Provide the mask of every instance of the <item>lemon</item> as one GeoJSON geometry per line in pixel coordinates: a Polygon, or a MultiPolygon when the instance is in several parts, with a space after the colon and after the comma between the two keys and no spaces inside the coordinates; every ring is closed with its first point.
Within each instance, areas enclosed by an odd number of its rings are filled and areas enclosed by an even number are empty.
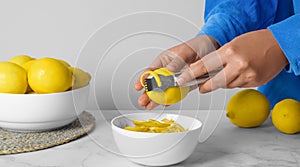
{"type": "Polygon", "coordinates": [[[68,67],[71,67],[70,64],[63,60],[60,59],[56,59],[59,61],[63,64],[68,67]]]}
{"type": "Polygon", "coordinates": [[[59,61],[53,58],[42,58],[38,60],[37,60],[33,63],[32,64],[28,71],[28,82],[31,88],[37,93],[51,93],[62,92],[67,90],[71,88],[72,80],[72,72],[63,64],[59,61]]]}
{"type": "Polygon", "coordinates": [[[284,99],[276,104],[273,109],[272,112],[272,121],[274,125],[280,132],[288,134],[294,134],[300,132],[300,102],[296,100],[292,99],[284,99]]]}
{"type": "MultiPolygon", "coordinates": [[[[164,105],[170,105],[178,102],[184,98],[188,93],[189,91],[189,87],[171,87],[162,92],[150,91],[146,91],[146,93],[151,100],[156,103],[164,105]]],[[[151,77],[155,77],[155,75],[159,74],[165,76],[169,76],[173,74],[174,73],[165,68],[161,68],[149,73],[151,74],[148,76],[151,77]]],[[[144,77],[142,76],[150,72],[145,72],[145,73],[141,75],[141,79],[142,78],[144,77]]],[[[142,80],[140,80],[142,85],[144,85],[142,80]]]]}
{"type": "Polygon", "coordinates": [[[0,92],[3,93],[23,94],[26,92],[27,86],[27,77],[26,72],[23,68],[16,64],[9,62],[0,62],[0,92]]]}
{"type": "Polygon", "coordinates": [[[270,103],[266,97],[261,93],[256,90],[252,89],[247,89],[239,92],[234,95],[229,101],[226,110],[226,115],[233,124],[240,127],[247,128],[255,127],[259,126],[264,123],[265,120],[267,119],[270,112],[270,103]]]}
{"type": "Polygon", "coordinates": [[[9,62],[11,62],[21,66],[25,63],[31,60],[33,60],[35,59],[31,57],[26,55],[18,55],[20,56],[16,56],[10,59],[9,58],[9,62]]]}
{"type": "MultiPolygon", "coordinates": [[[[34,58],[33,60],[27,61],[27,62],[22,64],[22,65],[20,66],[24,68],[27,73],[28,71],[31,66],[36,60],[34,58]]],[[[26,94],[27,93],[33,92],[33,91],[28,83],[26,94]]]]}
{"type": "Polygon", "coordinates": [[[89,84],[90,78],[91,80],[91,75],[88,73],[78,68],[70,67],[69,69],[72,71],[73,77],[72,89],[75,89],[83,87],[89,84]]]}
{"type": "Polygon", "coordinates": [[[27,73],[30,67],[31,67],[32,63],[33,63],[37,60],[33,59],[35,60],[31,60],[26,62],[21,65],[21,67],[23,67],[27,73]]]}

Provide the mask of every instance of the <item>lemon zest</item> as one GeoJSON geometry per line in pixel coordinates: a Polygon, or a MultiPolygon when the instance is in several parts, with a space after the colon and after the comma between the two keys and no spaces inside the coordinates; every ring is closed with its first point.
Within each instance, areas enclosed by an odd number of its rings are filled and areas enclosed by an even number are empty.
{"type": "Polygon", "coordinates": [[[134,125],[135,126],[126,126],[124,129],[126,130],[140,132],[159,133],[167,133],[184,132],[189,130],[187,129],[186,129],[182,126],[174,121],[175,120],[170,120],[166,118],[160,121],[151,119],[147,120],[149,121],[141,120],[134,120],[132,121],[134,125]]]}
{"type": "Polygon", "coordinates": [[[162,84],[160,78],[156,72],[152,71],[146,71],[141,75],[140,80],[140,82],[143,87],[145,87],[144,80],[143,81],[144,75],[145,75],[149,74],[154,77],[159,88],[160,86],[161,88],[162,84]]]}

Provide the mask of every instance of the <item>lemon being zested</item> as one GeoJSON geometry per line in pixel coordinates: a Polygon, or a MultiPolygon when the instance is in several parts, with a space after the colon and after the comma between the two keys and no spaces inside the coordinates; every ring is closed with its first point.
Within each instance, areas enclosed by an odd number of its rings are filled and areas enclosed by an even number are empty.
{"type": "Polygon", "coordinates": [[[72,72],[68,69],[69,68],[60,62],[60,61],[53,58],[42,58],[40,59],[35,61],[31,66],[28,71],[28,82],[31,88],[37,93],[49,93],[62,92],[67,90],[71,88],[72,82],[72,72]]]}
{"type": "Polygon", "coordinates": [[[27,88],[27,76],[26,72],[23,68],[16,64],[9,62],[0,62],[0,92],[2,93],[6,93],[23,94],[26,92],[27,88]]]}
{"type": "Polygon", "coordinates": [[[292,99],[284,99],[276,104],[273,109],[272,112],[272,121],[274,125],[280,132],[288,134],[294,134],[300,132],[300,102],[296,100],[292,99]]]}
{"type": "Polygon", "coordinates": [[[247,89],[239,92],[234,95],[229,101],[226,110],[226,115],[233,124],[237,126],[247,128],[256,127],[262,124],[267,119],[270,112],[270,103],[268,99],[261,93],[256,90],[252,89],[247,89]]]}
{"type": "MultiPolygon", "coordinates": [[[[151,100],[156,103],[164,105],[170,105],[178,102],[184,98],[188,93],[189,91],[189,87],[171,87],[162,92],[150,91],[146,91],[146,93],[151,100]]],[[[157,77],[158,74],[165,76],[169,76],[173,74],[174,73],[165,68],[161,68],[154,71],[148,72],[150,71],[147,71],[141,75],[140,81],[142,85],[144,85],[143,80],[143,76],[147,74],[150,74],[149,77],[157,77]]]]}

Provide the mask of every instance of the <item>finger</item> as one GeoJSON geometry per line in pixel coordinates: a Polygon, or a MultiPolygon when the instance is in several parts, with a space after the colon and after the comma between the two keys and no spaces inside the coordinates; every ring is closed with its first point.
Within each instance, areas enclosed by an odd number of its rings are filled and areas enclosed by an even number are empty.
{"type": "Polygon", "coordinates": [[[221,58],[217,52],[216,51],[210,53],[194,63],[191,64],[189,68],[185,69],[182,74],[178,77],[178,82],[177,80],[178,85],[182,85],[198,77],[216,70],[223,66],[224,64],[221,58]]]}
{"type": "Polygon", "coordinates": [[[199,89],[201,93],[206,93],[215,90],[219,88],[226,88],[227,84],[229,83],[238,77],[239,73],[233,68],[235,67],[227,66],[225,68],[218,73],[213,77],[205,82],[204,84],[199,86],[199,89]]]}
{"type": "MultiPolygon", "coordinates": [[[[224,67],[226,65],[224,60],[223,59],[223,58],[219,53],[218,51],[213,51],[215,52],[212,52],[208,54],[201,59],[205,68],[207,73],[209,73],[218,69],[221,67],[224,67]]],[[[204,74],[202,73],[201,73],[200,76],[204,74]]]]}
{"type": "Polygon", "coordinates": [[[147,106],[149,104],[150,100],[147,94],[145,92],[139,97],[138,102],[138,104],[141,106],[147,106]]]}
{"type": "Polygon", "coordinates": [[[238,87],[241,88],[247,88],[256,87],[259,85],[254,85],[256,84],[245,82],[247,83],[245,83],[238,87]]]}
{"type": "Polygon", "coordinates": [[[220,47],[216,40],[213,40],[215,39],[211,37],[206,35],[201,35],[199,36],[194,38],[186,42],[197,54],[199,58],[201,58],[211,52],[216,50],[216,49],[220,47]]]}
{"type": "Polygon", "coordinates": [[[179,71],[188,64],[194,62],[199,59],[199,58],[193,48],[186,42],[172,48],[162,53],[164,55],[162,56],[161,56],[162,62],[167,62],[167,64],[163,64],[167,69],[173,72],[177,72],[179,71]]]}
{"type": "Polygon", "coordinates": [[[143,87],[140,82],[141,81],[137,80],[134,85],[134,89],[138,91],[142,90],[143,88],[143,87]]]}
{"type": "Polygon", "coordinates": [[[239,76],[228,84],[227,87],[228,88],[237,88],[241,87],[246,86],[247,82],[246,83],[245,78],[240,75],[241,76],[239,76]]]}
{"type": "Polygon", "coordinates": [[[177,48],[181,47],[182,43],[181,45],[179,45],[169,49],[170,50],[166,50],[159,54],[149,66],[149,67],[153,69],[157,69],[160,68],[165,67],[177,57],[178,59],[180,56],[180,54],[177,48]]]}
{"type": "Polygon", "coordinates": [[[173,72],[178,72],[187,65],[187,64],[183,58],[178,56],[176,56],[166,67],[167,69],[173,72]]]}
{"type": "Polygon", "coordinates": [[[152,101],[151,101],[147,104],[146,108],[147,110],[151,110],[158,106],[159,104],[156,103],[152,101]]]}
{"type": "Polygon", "coordinates": [[[161,68],[166,66],[166,64],[172,60],[172,57],[169,57],[166,53],[165,55],[166,51],[165,51],[161,53],[153,60],[153,61],[149,66],[150,69],[156,69],[161,68]]]}

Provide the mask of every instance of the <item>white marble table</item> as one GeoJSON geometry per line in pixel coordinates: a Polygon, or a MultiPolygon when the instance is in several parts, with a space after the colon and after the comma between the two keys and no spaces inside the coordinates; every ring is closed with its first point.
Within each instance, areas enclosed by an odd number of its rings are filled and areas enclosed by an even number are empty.
{"type": "MultiPolygon", "coordinates": [[[[196,167],[200,166],[207,167],[223,166],[227,167],[242,166],[281,166],[288,166],[292,167],[296,166],[300,166],[300,134],[294,135],[286,135],[278,132],[272,125],[270,119],[262,126],[258,128],[248,129],[237,128],[230,123],[223,114],[221,121],[211,137],[203,143],[198,145],[191,157],[182,163],[174,166],[181,167],[196,167]]],[[[63,145],[44,150],[28,153],[0,156],[0,166],[3,167],[103,167],[134,167],[139,165],[133,163],[122,157],[110,152],[115,149],[113,142],[110,137],[107,137],[108,124],[97,117],[98,120],[96,128],[90,134],[79,139],[63,145]],[[102,145],[101,147],[97,141],[101,141],[102,145]]],[[[116,115],[116,111],[102,111],[103,115],[108,119],[116,115]]],[[[96,115],[100,111],[89,111],[96,115]]],[[[186,111],[192,113],[193,111],[186,111]]]]}

